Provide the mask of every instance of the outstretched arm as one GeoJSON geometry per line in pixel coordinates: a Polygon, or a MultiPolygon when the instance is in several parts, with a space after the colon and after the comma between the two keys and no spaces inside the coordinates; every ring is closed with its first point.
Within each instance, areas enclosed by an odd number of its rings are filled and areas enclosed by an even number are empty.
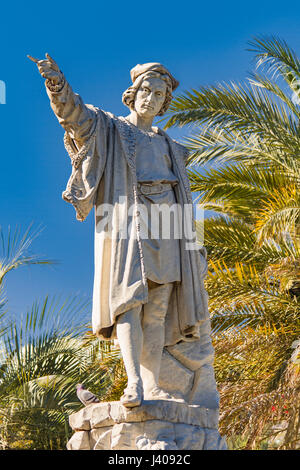
{"type": "Polygon", "coordinates": [[[96,113],[94,109],[84,104],[80,96],[74,93],[57,64],[47,53],[45,60],[37,60],[28,54],[28,58],[35,62],[42,77],[46,79],[46,87],[47,93],[50,99],[51,106],[58,119],[59,123],[80,146],[89,138],[95,127],[96,123],[96,113]]]}

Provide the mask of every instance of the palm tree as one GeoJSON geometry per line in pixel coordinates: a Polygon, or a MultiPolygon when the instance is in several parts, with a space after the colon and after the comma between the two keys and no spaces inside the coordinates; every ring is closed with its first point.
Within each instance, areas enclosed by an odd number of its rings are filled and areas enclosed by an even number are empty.
{"type": "MultiPolygon", "coordinates": [[[[90,316],[90,301],[73,297],[65,300],[46,297],[43,301],[34,303],[31,309],[21,318],[12,319],[8,312],[2,312],[0,358],[0,448],[5,449],[27,448],[34,449],[65,449],[70,432],[68,424],[68,416],[82,406],[76,396],[75,385],[80,382],[104,399],[117,393],[118,383],[122,385],[122,362],[119,351],[101,342],[91,334],[88,323],[90,316]]],[[[38,232],[33,233],[30,227],[23,236],[18,228],[15,232],[9,231],[7,240],[1,230],[2,248],[2,255],[0,259],[0,287],[3,291],[3,282],[9,272],[24,265],[35,264],[48,264],[52,262],[29,253],[29,249],[38,232]]],[[[3,310],[7,304],[4,297],[0,306],[3,310]]]]}
{"type": "Polygon", "coordinates": [[[37,265],[45,265],[54,264],[53,260],[46,259],[30,253],[30,247],[35,238],[39,235],[42,229],[33,230],[32,225],[30,225],[23,235],[19,227],[16,228],[14,233],[9,226],[7,237],[0,225],[0,322],[0,336],[4,326],[5,309],[7,302],[4,286],[6,277],[8,273],[22,266],[37,265]]]}
{"type": "Polygon", "coordinates": [[[86,320],[87,304],[73,297],[70,301],[51,300],[47,298],[40,304],[36,303],[20,322],[15,321],[11,323],[10,327],[3,339],[0,384],[0,414],[2,421],[2,446],[12,448],[19,446],[24,448],[24,435],[28,445],[32,448],[42,448],[47,449],[61,447],[66,440],[69,434],[67,422],[68,414],[79,408],[80,404],[76,398],[75,387],[76,383],[82,381],[91,383],[95,375],[94,358],[93,348],[83,348],[83,329],[78,320],[75,324],[74,318],[86,320]]]}
{"type": "Polygon", "coordinates": [[[222,408],[221,429],[229,438],[239,438],[239,445],[244,448],[254,448],[260,445],[288,448],[299,446],[299,384],[300,283],[300,60],[283,40],[272,38],[255,38],[249,44],[256,57],[256,70],[245,83],[218,84],[182,94],[171,103],[166,126],[190,126],[191,130],[184,143],[192,150],[188,161],[191,186],[196,201],[214,214],[204,220],[205,243],[210,258],[207,288],[209,293],[216,353],[215,369],[220,391],[222,408]],[[281,440],[274,435],[280,433],[281,440]]]}

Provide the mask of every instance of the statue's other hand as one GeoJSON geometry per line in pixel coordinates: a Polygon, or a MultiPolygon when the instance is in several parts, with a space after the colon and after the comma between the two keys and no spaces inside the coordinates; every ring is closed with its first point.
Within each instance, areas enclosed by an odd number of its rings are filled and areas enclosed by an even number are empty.
{"type": "Polygon", "coordinates": [[[49,80],[54,83],[57,83],[61,81],[63,75],[55,61],[52,59],[48,53],[46,53],[46,59],[42,60],[37,59],[29,55],[27,55],[28,58],[37,64],[38,69],[42,77],[49,80]]]}

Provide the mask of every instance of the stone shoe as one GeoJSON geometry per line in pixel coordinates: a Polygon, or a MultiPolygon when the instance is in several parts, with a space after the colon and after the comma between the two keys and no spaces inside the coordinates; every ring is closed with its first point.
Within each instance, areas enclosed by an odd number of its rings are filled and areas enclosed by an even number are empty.
{"type": "Polygon", "coordinates": [[[126,407],[130,408],[139,406],[141,404],[143,396],[143,388],[141,385],[137,384],[134,384],[127,386],[120,400],[121,404],[126,407]]]}
{"type": "Polygon", "coordinates": [[[152,389],[151,390],[144,393],[144,399],[149,400],[161,399],[164,400],[171,400],[175,399],[168,393],[162,389],[157,386],[152,389]]]}

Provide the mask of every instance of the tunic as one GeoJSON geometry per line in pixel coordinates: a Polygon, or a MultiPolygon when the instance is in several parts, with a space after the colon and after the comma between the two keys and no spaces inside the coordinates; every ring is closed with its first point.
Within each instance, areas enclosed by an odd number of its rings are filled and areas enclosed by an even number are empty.
{"type": "MultiPolygon", "coordinates": [[[[176,211],[176,200],[174,192],[172,188],[151,194],[146,194],[140,191],[138,192],[141,214],[140,219],[142,246],[144,256],[145,272],[147,278],[155,282],[160,284],[172,282],[180,282],[181,278],[180,267],[180,249],[179,240],[176,236],[180,230],[173,225],[179,222],[174,214],[170,217],[160,209],[165,205],[164,207],[173,207],[176,211]],[[165,224],[166,231],[163,230],[165,224]],[[166,215],[165,219],[162,214],[166,215]]],[[[137,179],[138,183],[146,183],[151,186],[160,183],[170,183],[173,187],[179,182],[172,170],[172,163],[166,139],[162,136],[155,132],[146,132],[139,129],[133,125],[136,137],[136,163],[137,179]]]]}

